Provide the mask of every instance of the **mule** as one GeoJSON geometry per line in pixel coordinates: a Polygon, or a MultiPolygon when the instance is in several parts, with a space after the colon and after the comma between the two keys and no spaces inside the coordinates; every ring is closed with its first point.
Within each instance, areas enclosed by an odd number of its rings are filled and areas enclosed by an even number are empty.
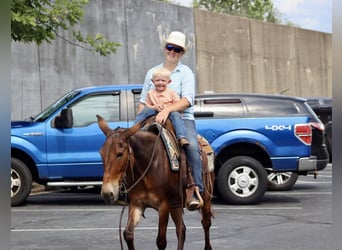
{"type": "MultiPolygon", "coordinates": [[[[127,129],[121,128],[111,129],[103,118],[97,115],[98,125],[106,137],[105,141],[100,150],[104,168],[103,182],[101,194],[105,201],[114,204],[118,201],[120,190],[124,183],[127,190],[128,204],[129,209],[127,223],[123,233],[128,249],[135,249],[134,240],[134,231],[146,208],[153,208],[158,212],[159,218],[158,232],[156,242],[158,249],[165,249],[167,244],[166,236],[168,223],[170,214],[175,225],[178,242],[178,249],[183,249],[185,240],[186,229],[183,218],[186,196],[185,188],[186,182],[186,175],[184,171],[176,172],[171,170],[167,153],[163,144],[162,140],[158,134],[141,130],[141,124],[138,123],[127,129]]],[[[214,176],[213,172],[203,171],[203,179],[205,191],[202,195],[203,205],[200,209],[202,226],[204,230],[205,240],[204,250],[208,250],[212,249],[210,242],[210,236],[209,232],[213,215],[211,207],[211,202],[213,191],[213,186],[214,176]]],[[[208,164],[204,159],[203,164],[208,164]]]]}

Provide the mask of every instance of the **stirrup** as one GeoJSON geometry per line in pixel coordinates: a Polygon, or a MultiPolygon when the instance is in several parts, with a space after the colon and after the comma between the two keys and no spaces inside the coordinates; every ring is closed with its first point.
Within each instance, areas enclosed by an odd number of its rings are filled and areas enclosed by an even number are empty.
{"type": "Polygon", "coordinates": [[[195,188],[193,197],[189,204],[188,203],[187,208],[189,211],[193,211],[199,209],[203,206],[203,202],[204,203],[199,191],[199,188],[196,186],[195,188]],[[197,200],[194,196],[197,196],[198,198],[197,200]]]}
{"type": "Polygon", "coordinates": [[[188,205],[187,208],[189,211],[194,211],[200,209],[201,205],[200,207],[200,203],[199,200],[198,200],[194,198],[193,199],[188,205]]]}

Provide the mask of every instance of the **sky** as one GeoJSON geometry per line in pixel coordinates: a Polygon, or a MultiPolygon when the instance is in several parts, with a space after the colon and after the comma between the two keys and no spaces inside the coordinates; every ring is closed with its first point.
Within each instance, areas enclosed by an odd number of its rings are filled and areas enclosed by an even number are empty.
{"type": "MultiPolygon", "coordinates": [[[[284,15],[285,18],[298,27],[305,29],[313,30],[321,32],[332,33],[332,0],[272,0],[273,6],[284,15]]],[[[171,2],[181,5],[186,6],[192,6],[192,0],[171,0],[171,2]]]]}

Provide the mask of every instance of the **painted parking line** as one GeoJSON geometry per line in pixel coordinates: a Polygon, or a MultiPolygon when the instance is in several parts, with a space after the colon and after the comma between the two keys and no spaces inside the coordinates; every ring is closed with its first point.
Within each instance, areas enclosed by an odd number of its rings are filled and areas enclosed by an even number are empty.
{"type": "MultiPolygon", "coordinates": [[[[66,228],[46,229],[42,229],[44,228],[36,229],[11,229],[11,232],[56,232],[75,231],[102,231],[115,230],[119,230],[119,228],[117,227],[111,227],[109,228],[66,228]]],[[[158,227],[136,227],[135,230],[158,230],[158,227]]],[[[203,228],[199,226],[197,227],[191,227],[187,226],[186,228],[188,229],[197,230],[203,230],[203,228]]],[[[177,229],[173,226],[171,226],[166,228],[169,230],[173,230],[177,229]]],[[[211,229],[216,229],[219,227],[213,227],[212,225],[211,229]]]]}
{"type": "Polygon", "coordinates": [[[295,183],[310,184],[332,184],[332,182],[330,181],[311,181],[299,180],[295,183]]]}
{"type": "Polygon", "coordinates": [[[332,175],[332,171],[327,171],[323,172],[318,172],[317,177],[319,178],[321,176],[331,175],[330,176],[332,175]]]}
{"type": "Polygon", "coordinates": [[[214,212],[216,210],[300,210],[303,208],[299,206],[285,207],[287,206],[281,207],[247,207],[240,206],[242,207],[237,207],[233,206],[235,207],[213,207],[214,212]]]}
{"type": "Polygon", "coordinates": [[[304,192],[300,191],[288,192],[282,192],[280,191],[278,192],[273,191],[267,194],[285,195],[287,196],[298,195],[332,195],[332,192],[331,191],[323,192],[304,192]]]}
{"type": "Polygon", "coordinates": [[[83,208],[81,209],[11,209],[11,212],[74,212],[91,211],[97,212],[108,211],[120,211],[123,209],[115,208],[94,208],[95,209],[87,208],[83,208]]]}
{"type": "MultiPolygon", "coordinates": [[[[118,211],[116,212],[123,210],[120,208],[96,209],[87,208],[83,208],[81,209],[13,209],[10,211],[15,212],[59,212],[63,213],[68,212],[90,212],[88,211],[97,212],[101,212],[106,211],[104,212],[110,211],[108,212],[118,211]]],[[[268,207],[268,208],[252,206],[253,207],[245,206],[238,206],[240,207],[225,205],[217,205],[213,204],[213,209],[218,210],[238,210],[259,209],[265,209],[269,210],[276,209],[274,210],[287,209],[298,209],[298,207],[285,207],[287,206],[281,207],[268,207]]],[[[281,192],[272,192],[272,194],[281,194],[281,192]]],[[[290,193],[293,194],[295,193],[290,193]]],[[[305,194],[307,193],[302,193],[305,194]]]]}

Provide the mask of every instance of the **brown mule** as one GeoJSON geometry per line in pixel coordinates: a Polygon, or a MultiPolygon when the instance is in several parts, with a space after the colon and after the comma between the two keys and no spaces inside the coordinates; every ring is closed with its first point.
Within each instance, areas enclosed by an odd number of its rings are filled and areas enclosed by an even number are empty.
{"type": "MultiPolygon", "coordinates": [[[[119,128],[112,130],[101,116],[97,116],[99,127],[106,136],[105,142],[100,150],[104,168],[103,182],[101,194],[106,201],[113,204],[118,200],[121,184],[125,183],[127,190],[129,211],[127,223],[124,232],[124,237],[129,249],[135,249],[134,242],[134,230],[140,219],[144,214],[145,209],[149,207],[154,209],[158,212],[159,216],[158,236],[156,241],[158,249],[165,249],[167,244],[166,234],[169,216],[170,215],[176,226],[176,233],[178,240],[178,249],[183,249],[184,245],[186,229],[183,219],[183,208],[185,205],[185,195],[186,175],[171,171],[170,165],[167,154],[160,136],[148,131],[142,131],[139,123],[127,129],[119,128]]],[[[205,244],[204,249],[208,250],[212,249],[210,242],[210,237],[209,230],[211,226],[211,219],[213,215],[211,207],[211,201],[213,190],[213,186],[214,176],[213,172],[203,171],[203,180],[205,188],[203,195],[203,205],[200,210],[202,217],[202,224],[205,236],[205,244]]],[[[202,163],[207,164],[205,158],[202,163]]]]}

